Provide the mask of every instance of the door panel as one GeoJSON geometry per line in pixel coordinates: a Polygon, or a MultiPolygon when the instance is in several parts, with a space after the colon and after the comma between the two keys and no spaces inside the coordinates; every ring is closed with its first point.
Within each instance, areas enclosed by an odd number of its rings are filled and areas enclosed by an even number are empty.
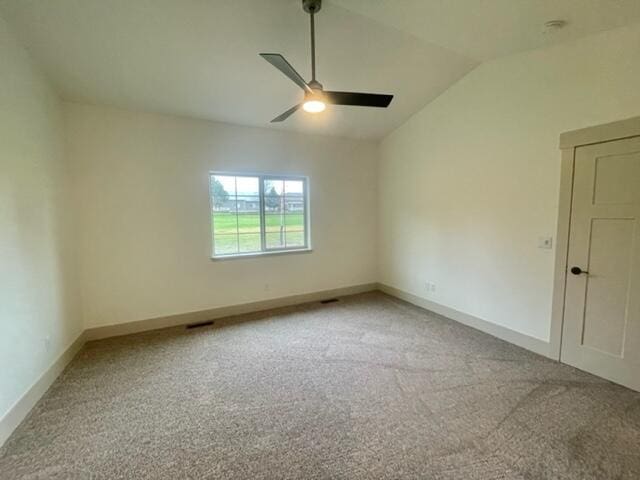
{"type": "Polygon", "coordinates": [[[596,158],[596,169],[594,191],[594,204],[631,204],[640,202],[640,189],[636,182],[640,176],[640,153],[634,151],[633,153],[618,155],[610,155],[596,158]]]}
{"type": "Polygon", "coordinates": [[[630,255],[633,242],[633,219],[599,219],[592,220],[589,253],[587,264],[588,271],[593,272],[585,278],[586,288],[582,345],[620,357],[623,353],[623,342],[626,332],[628,299],[629,295],[630,255]]]}
{"type": "Polygon", "coordinates": [[[568,273],[567,279],[561,360],[565,362],[640,391],[640,137],[577,148],[575,152],[575,167],[568,263],[568,267],[580,267],[585,273],[576,274],[568,273]]]}

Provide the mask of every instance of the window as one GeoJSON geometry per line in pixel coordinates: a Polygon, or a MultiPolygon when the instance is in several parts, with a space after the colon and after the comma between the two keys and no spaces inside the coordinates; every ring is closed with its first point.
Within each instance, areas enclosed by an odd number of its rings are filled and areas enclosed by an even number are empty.
{"type": "Polygon", "coordinates": [[[308,206],[308,190],[306,177],[299,177],[268,175],[241,175],[222,173],[210,173],[210,191],[212,215],[213,258],[225,257],[309,249],[308,206]]]}

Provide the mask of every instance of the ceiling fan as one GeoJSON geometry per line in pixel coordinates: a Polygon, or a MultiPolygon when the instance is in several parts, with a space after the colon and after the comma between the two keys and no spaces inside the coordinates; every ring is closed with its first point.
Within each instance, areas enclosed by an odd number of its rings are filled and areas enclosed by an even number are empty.
{"type": "Polygon", "coordinates": [[[318,113],[324,111],[327,104],[387,108],[394,95],[351,92],[327,91],[323,90],[323,86],[316,79],[315,52],[315,32],[314,15],[320,11],[322,4],[322,0],[302,0],[304,10],[310,14],[311,46],[311,60],[312,80],[307,83],[302,77],[288,62],[282,55],[273,53],[261,53],[260,55],[305,91],[304,101],[296,105],[273,119],[271,123],[284,121],[301,107],[309,113],[318,113]]]}

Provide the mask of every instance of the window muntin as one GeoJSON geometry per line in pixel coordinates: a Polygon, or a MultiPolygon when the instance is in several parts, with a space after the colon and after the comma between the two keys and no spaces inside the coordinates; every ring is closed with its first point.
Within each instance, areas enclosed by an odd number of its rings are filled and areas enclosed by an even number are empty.
{"type": "Polygon", "coordinates": [[[213,250],[213,258],[300,250],[309,249],[308,206],[308,189],[306,177],[300,177],[269,175],[254,175],[219,173],[210,173],[210,189],[212,220],[213,250]]]}

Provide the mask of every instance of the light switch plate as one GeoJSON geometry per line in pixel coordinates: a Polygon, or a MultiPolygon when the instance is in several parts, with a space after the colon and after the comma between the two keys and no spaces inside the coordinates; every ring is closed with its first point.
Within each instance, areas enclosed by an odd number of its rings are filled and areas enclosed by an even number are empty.
{"type": "Polygon", "coordinates": [[[538,240],[538,248],[545,249],[552,249],[553,245],[553,241],[552,237],[539,237],[538,240]]]}

